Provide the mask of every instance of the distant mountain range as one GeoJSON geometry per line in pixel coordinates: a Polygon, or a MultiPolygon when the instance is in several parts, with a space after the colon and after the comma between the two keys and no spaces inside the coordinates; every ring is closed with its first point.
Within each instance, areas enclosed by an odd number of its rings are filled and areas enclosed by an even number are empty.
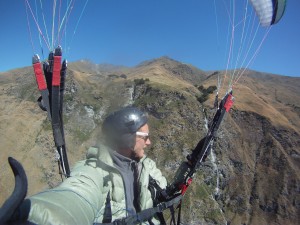
{"type": "MultiPolygon", "coordinates": [[[[300,78],[275,75],[248,70],[234,89],[235,104],[221,127],[211,155],[201,167],[183,203],[183,224],[300,224],[300,78]]],[[[216,85],[218,75],[223,75],[225,71],[203,71],[191,65],[182,63],[167,57],[163,57],[139,63],[136,67],[127,67],[104,64],[94,64],[85,60],[69,63],[65,99],[65,125],[67,144],[71,167],[78,160],[84,159],[87,148],[101,140],[101,124],[104,118],[109,112],[126,105],[133,104],[148,112],[150,116],[150,122],[152,145],[147,152],[170,181],[180,163],[206,132],[203,110],[211,117],[214,113],[213,104],[215,95],[211,94],[203,98],[203,89],[216,85]]],[[[7,162],[7,157],[12,156],[21,161],[25,168],[29,179],[29,195],[50,187],[57,185],[60,181],[54,156],[54,146],[50,124],[46,118],[46,114],[39,109],[35,100],[39,97],[31,66],[0,73],[0,137],[1,149],[0,153],[1,165],[0,188],[1,192],[0,203],[10,194],[13,186],[13,177],[7,162]]]]}

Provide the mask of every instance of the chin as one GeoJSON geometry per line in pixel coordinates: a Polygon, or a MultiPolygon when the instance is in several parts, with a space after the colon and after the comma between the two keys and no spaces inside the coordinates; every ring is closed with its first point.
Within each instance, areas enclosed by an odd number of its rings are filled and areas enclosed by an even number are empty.
{"type": "Polygon", "coordinates": [[[140,150],[142,151],[137,154],[136,153],[136,157],[140,159],[144,157],[144,150],[140,150]]]}

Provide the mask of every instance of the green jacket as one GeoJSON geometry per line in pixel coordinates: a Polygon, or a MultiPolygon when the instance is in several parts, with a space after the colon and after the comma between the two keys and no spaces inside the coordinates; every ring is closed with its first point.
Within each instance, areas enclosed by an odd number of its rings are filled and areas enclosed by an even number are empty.
{"type": "MultiPolygon", "coordinates": [[[[112,220],[119,219],[128,216],[126,209],[126,202],[123,182],[123,178],[119,172],[113,165],[112,159],[106,147],[101,146],[100,149],[92,147],[88,151],[86,160],[78,162],[72,170],[71,177],[67,179],[55,188],[46,191],[30,197],[31,206],[28,220],[34,223],[41,224],[76,224],[85,225],[103,222],[103,216],[105,209],[107,197],[109,192],[112,214],[112,220]]],[[[140,206],[141,210],[153,207],[153,202],[151,198],[151,194],[148,188],[150,175],[157,181],[161,188],[165,188],[167,184],[166,179],[162,176],[161,172],[156,166],[155,162],[145,156],[141,161],[142,167],[139,179],[140,197],[140,206]]],[[[157,220],[153,217],[152,222],[159,224],[157,220]]]]}

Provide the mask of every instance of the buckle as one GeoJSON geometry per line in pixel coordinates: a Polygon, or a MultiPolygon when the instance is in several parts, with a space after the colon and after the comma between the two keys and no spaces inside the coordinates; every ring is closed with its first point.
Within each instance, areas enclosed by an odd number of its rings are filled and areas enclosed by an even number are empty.
{"type": "Polygon", "coordinates": [[[167,207],[166,203],[162,203],[158,204],[158,207],[160,211],[161,212],[167,209],[167,207]]]}

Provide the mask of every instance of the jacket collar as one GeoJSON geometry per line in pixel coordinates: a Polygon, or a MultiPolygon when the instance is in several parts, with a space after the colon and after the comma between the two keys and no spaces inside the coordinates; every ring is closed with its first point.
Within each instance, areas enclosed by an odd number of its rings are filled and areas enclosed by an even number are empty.
{"type": "MultiPolygon", "coordinates": [[[[115,168],[113,164],[113,160],[110,154],[114,150],[112,150],[108,147],[104,145],[100,144],[99,146],[95,147],[90,147],[86,155],[86,159],[89,160],[96,160],[101,162],[108,166],[115,168]]],[[[143,164],[143,162],[146,158],[146,156],[144,156],[140,161],[141,164],[143,164]]]]}

